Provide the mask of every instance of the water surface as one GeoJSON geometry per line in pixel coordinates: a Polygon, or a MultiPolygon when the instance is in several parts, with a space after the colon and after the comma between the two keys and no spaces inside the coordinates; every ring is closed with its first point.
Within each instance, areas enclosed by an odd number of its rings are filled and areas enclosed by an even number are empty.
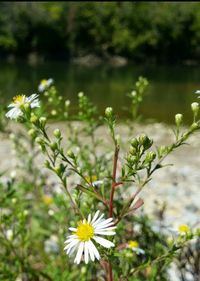
{"type": "Polygon", "coordinates": [[[146,77],[150,83],[140,111],[145,118],[152,118],[157,121],[169,123],[173,122],[175,113],[183,113],[185,121],[188,123],[191,116],[190,103],[197,100],[195,93],[196,89],[200,89],[200,66],[179,66],[161,65],[157,66],[143,65],[129,65],[118,68],[106,65],[95,67],[86,67],[74,65],[70,65],[64,62],[48,62],[32,66],[23,62],[14,63],[0,62],[0,98],[2,102],[8,102],[14,95],[22,93],[26,94],[30,94],[37,91],[37,85],[41,79],[52,77],[55,81],[59,91],[66,99],[70,99],[75,108],[77,104],[77,93],[81,91],[88,95],[97,106],[101,112],[108,106],[112,106],[121,118],[126,115],[124,108],[130,104],[126,94],[132,90],[135,82],[140,75],[146,77]]]}

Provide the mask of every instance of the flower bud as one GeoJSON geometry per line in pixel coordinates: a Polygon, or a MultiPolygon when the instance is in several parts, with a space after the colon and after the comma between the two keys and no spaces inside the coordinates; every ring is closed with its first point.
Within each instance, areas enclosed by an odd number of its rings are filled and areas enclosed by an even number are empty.
{"type": "Polygon", "coordinates": [[[48,100],[49,103],[52,103],[53,102],[53,98],[51,97],[49,97],[48,100]]]}
{"type": "Polygon", "coordinates": [[[53,133],[55,137],[59,139],[60,137],[61,139],[61,133],[60,129],[56,128],[58,129],[55,129],[53,133]]]}
{"type": "Polygon", "coordinates": [[[45,144],[44,143],[44,141],[41,137],[37,137],[35,140],[35,142],[41,145],[45,144]]]}
{"type": "Polygon", "coordinates": [[[198,123],[195,122],[191,125],[191,129],[194,130],[198,128],[199,128],[199,127],[198,123]]]}
{"type": "Polygon", "coordinates": [[[51,143],[49,144],[51,145],[49,145],[52,150],[55,151],[57,148],[57,143],[55,142],[51,143]]]}
{"type": "Polygon", "coordinates": [[[131,145],[136,148],[138,145],[138,140],[135,138],[134,137],[131,141],[131,145]]]}
{"type": "Polygon", "coordinates": [[[52,110],[51,113],[52,116],[56,116],[57,115],[57,111],[56,110],[52,110]]]}
{"type": "Polygon", "coordinates": [[[139,143],[146,149],[150,148],[153,142],[153,141],[149,139],[146,135],[141,135],[139,138],[139,143]]]}
{"type": "Polygon", "coordinates": [[[35,138],[37,134],[35,129],[31,129],[28,131],[28,135],[33,138],[35,138]]]}
{"type": "Polygon", "coordinates": [[[112,107],[107,107],[105,110],[105,116],[108,118],[112,117],[113,113],[113,111],[112,107]]]}
{"type": "Polygon", "coordinates": [[[129,149],[129,153],[132,155],[133,155],[137,152],[136,151],[135,147],[131,146],[129,149]]]}
{"type": "Polygon", "coordinates": [[[183,119],[183,115],[181,114],[176,114],[175,117],[175,122],[177,126],[181,126],[179,125],[181,124],[183,119]]]}
{"type": "Polygon", "coordinates": [[[46,117],[40,117],[39,122],[43,125],[45,125],[47,120],[46,117]]]}
{"type": "Polygon", "coordinates": [[[70,150],[67,151],[67,156],[70,158],[74,159],[75,157],[74,153],[70,150]]]}
{"type": "Polygon", "coordinates": [[[84,94],[83,92],[79,92],[78,95],[79,98],[81,98],[85,95],[84,94]]]}
{"type": "Polygon", "coordinates": [[[136,91],[132,91],[131,94],[132,97],[134,97],[138,94],[137,93],[136,91]]]}
{"type": "Polygon", "coordinates": [[[191,108],[193,112],[198,112],[199,110],[199,104],[197,102],[193,102],[191,105],[191,108]]]}
{"type": "Polygon", "coordinates": [[[150,163],[151,162],[155,159],[156,155],[154,152],[151,151],[147,153],[145,160],[146,163],[150,163]]]}
{"type": "Polygon", "coordinates": [[[69,107],[70,103],[70,100],[66,100],[65,103],[65,107],[69,107]]]}
{"type": "Polygon", "coordinates": [[[34,114],[32,114],[30,120],[31,123],[36,124],[38,121],[38,117],[34,114]]]}

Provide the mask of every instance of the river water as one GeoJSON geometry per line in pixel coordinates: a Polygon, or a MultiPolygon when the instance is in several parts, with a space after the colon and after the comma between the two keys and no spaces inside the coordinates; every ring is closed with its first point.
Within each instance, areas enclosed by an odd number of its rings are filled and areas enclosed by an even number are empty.
{"type": "Polygon", "coordinates": [[[129,65],[121,67],[112,67],[108,65],[103,65],[95,67],[86,67],[75,65],[71,65],[64,62],[46,62],[41,64],[33,65],[23,62],[12,63],[0,62],[0,96],[1,102],[7,103],[14,95],[23,93],[28,95],[37,91],[37,86],[40,80],[44,78],[54,78],[56,87],[59,91],[66,99],[70,99],[74,108],[76,108],[77,102],[77,93],[82,91],[92,99],[102,113],[107,106],[112,106],[120,118],[125,117],[126,113],[124,109],[129,105],[129,100],[126,95],[129,92],[134,89],[134,84],[140,75],[146,77],[150,83],[142,105],[140,111],[144,118],[150,118],[159,122],[173,123],[175,113],[183,113],[185,122],[190,124],[191,116],[190,104],[194,101],[198,101],[197,96],[193,93],[200,88],[200,66],[194,66],[152,65],[129,65]]]}

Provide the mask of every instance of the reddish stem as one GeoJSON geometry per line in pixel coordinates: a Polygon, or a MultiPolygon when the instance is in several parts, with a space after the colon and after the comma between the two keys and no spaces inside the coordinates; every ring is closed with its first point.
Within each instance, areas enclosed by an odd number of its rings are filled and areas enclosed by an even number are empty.
{"type": "Polygon", "coordinates": [[[112,267],[112,265],[109,261],[108,266],[108,281],[113,281],[112,267]]]}
{"type": "Polygon", "coordinates": [[[116,146],[115,149],[114,160],[113,165],[112,182],[110,197],[109,206],[109,217],[112,217],[113,213],[113,201],[115,189],[116,185],[117,185],[116,180],[117,163],[118,159],[119,150],[119,146],[116,146]]]}

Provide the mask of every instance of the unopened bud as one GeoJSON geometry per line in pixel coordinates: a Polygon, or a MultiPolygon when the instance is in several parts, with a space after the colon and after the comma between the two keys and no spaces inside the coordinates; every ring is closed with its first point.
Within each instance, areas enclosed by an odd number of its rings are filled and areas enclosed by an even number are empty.
{"type": "Polygon", "coordinates": [[[105,116],[108,118],[112,117],[113,113],[113,111],[112,107],[107,107],[105,110],[105,116]]]}
{"type": "Polygon", "coordinates": [[[177,126],[181,126],[179,125],[181,124],[183,119],[183,115],[181,114],[176,114],[175,117],[175,122],[177,126]]]}
{"type": "Polygon", "coordinates": [[[40,119],[39,120],[42,125],[45,125],[47,120],[46,117],[40,117],[40,119]]]}
{"type": "Polygon", "coordinates": [[[36,124],[38,121],[38,117],[35,115],[33,113],[30,119],[30,122],[34,124],[36,124]]]}
{"type": "Polygon", "coordinates": [[[56,129],[55,129],[53,133],[55,137],[59,139],[61,136],[61,132],[58,128],[56,129]]]}
{"type": "Polygon", "coordinates": [[[134,147],[137,147],[138,145],[138,140],[135,138],[134,137],[131,141],[131,145],[134,147]]]}
{"type": "Polygon", "coordinates": [[[68,157],[74,159],[72,158],[76,158],[75,157],[74,153],[70,150],[69,151],[68,149],[67,154],[68,157]]]}
{"type": "Polygon", "coordinates": [[[199,128],[199,127],[198,123],[195,122],[191,125],[191,129],[194,130],[198,128],[199,128]]]}
{"type": "Polygon", "coordinates": [[[196,118],[198,114],[199,110],[199,104],[196,102],[195,102],[191,104],[191,108],[194,114],[194,118],[196,118]]]}
{"type": "Polygon", "coordinates": [[[65,103],[65,107],[69,107],[70,103],[70,100],[66,100],[65,103]]]}
{"type": "Polygon", "coordinates": [[[57,115],[57,111],[56,110],[52,110],[51,113],[52,116],[56,116],[57,115]]]}
{"type": "Polygon", "coordinates": [[[151,151],[147,153],[145,160],[146,163],[150,163],[151,162],[155,159],[156,155],[154,152],[151,151]]]}
{"type": "Polygon", "coordinates": [[[37,134],[35,129],[31,129],[28,131],[28,135],[33,138],[35,138],[37,134]]]}
{"type": "Polygon", "coordinates": [[[84,94],[83,92],[79,92],[78,95],[79,98],[81,98],[85,95],[84,94]]]}

